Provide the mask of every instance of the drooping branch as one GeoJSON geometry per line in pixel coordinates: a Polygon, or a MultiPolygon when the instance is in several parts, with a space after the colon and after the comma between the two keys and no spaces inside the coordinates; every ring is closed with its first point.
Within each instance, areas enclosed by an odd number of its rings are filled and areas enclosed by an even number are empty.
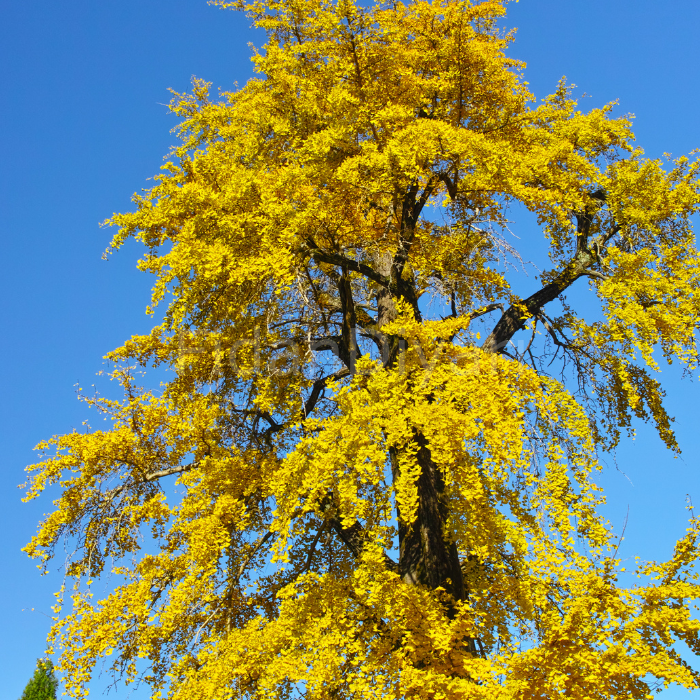
{"type": "Polygon", "coordinates": [[[247,416],[252,416],[256,418],[265,420],[273,431],[278,431],[284,427],[277,423],[271,415],[267,411],[244,409],[240,409],[230,406],[230,411],[247,416]]]}
{"type": "Polygon", "coordinates": [[[495,310],[501,310],[502,314],[504,312],[504,308],[502,304],[498,303],[493,303],[487,305],[468,314],[467,317],[469,321],[474,320],[495,310]]]}
{"type": "MultiPolygon", "coordinates": [[[[338,517],[330,516],[328,519],[330,525],[339,538],[347,547],[352,554],[354,558],[358,559],[362,554],[367,542],[367,537],[363,527],[359,522],[355,522],[352,526],[345,528],[338,517]]],[[[383,558],[387,569],[394,572],[398,572],[399,568],[397,564],[384,552],[383,558]]]]}

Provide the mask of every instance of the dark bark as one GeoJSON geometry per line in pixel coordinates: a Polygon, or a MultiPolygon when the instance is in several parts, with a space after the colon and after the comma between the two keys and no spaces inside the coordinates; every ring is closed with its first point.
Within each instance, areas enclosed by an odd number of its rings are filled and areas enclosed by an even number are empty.
{"type": "Polygon", "coordinates": [[[358,273],[375,282],[380,285],[388,287],[391,280],[387,277],[377,273],[373,268],[360,262],[337,253],[329,252],[318,247],[312,239],[308,241],[308,252],[315,261],[339,266],[358,273]]]}
{"type": "MultiPolygon", "coordinates": [[[[364,335],[372,338],[381,349],[385,368],[396,368],[400,363],[404,343],[400,337],[382,334],[381,329],[397,318],[396,301],[401,298],[411,305],[417,320],[421,318],[414,279],[406,271],[419,217],[437,181],[428,183],[422,194],[415,183],[404,193],[396,210],[400,217],[398,244],[393,254],[378,254],[371,265],[352,260],[340,254],[319,249],[313,241],[309,241],[309,254],[318,262],[336,265],[342,270],[337,282],[342,320],[340,355],[349,371],[353,373],[357,348],[354,329],[357,321],[350,280],[351,273],[359,274],[376,284],[377,319],[375,328],[365,326],[364,335]]],[[[455,615],[457,603],[468,599],[458,550],[447,529],[449,514],[444,474],[434,460],[426,437],[416,430],[413,438],[418,448],[416,458],[420,468],[417,481],[418,501],[416,512],[409,519],[407,514],[398,512],[399,560],[397,565],[387,556],[387,567],[399,573],[407,584],[445,590],[448,600],[446,612],[451,618],[455,615]]],[[[558,297],[579,278],[586,275],[603,276],[591,269],[599,259],[600,248],[618,229],[589,244],[589,234],[595,207],[577,215],[576,251],[569,263],[547,284],[526,299],[513,303],[506,311],[498,304],[490,304],[472,314],[472,319],[500,308],[502,315],[483,345],[483,350],[493,353],[502,351],[516,332],[524,328],[527,320],[542,313],[542,308],[558,297]]],[[[329,511],[330,526],[353,555],[359,557],[365,544],[365,534],[359,522],[345,528],[329,511]]],[[[391,459],[394,482],[399,478],[399,454],[392,449],[391,459]]],[[[472,655],[478,655],[475,639],[466,638],[463,644],[472,655]]],[[[315,400],[323,387],[318,382],[311,395],[315,400]]],[[[446,174],[440,177],[449,189],[454,185],[446,174]]],[[[453,297],[452,310],[456,316],[456,305],[453,297]]],[[[602,201],[597,192],[591,198],[602,201]]]]}
{"type": "Polygon", "coordinates": [[[347,266],[343,266],[341,275],[338,284],[338,288],[341,307],[342,323],[339,349],[340,357],[350,373],[354,375],[355,369],[355,364],[358,354],[358,348],[356,338],[356,331],[357,323],[356,312],[353,298],[350,275],[347,266]]]}
{"type": "MultiPolygon", "coordinates": [[[[510,306],[505,312],[483,344],[482,349],[487,352],[494,353],[504,350],[516,332],[524,328],[527,321],[536,316],[544,306],[558,297],[580,277],[588,275],[604,277],[598,273],[591,272],[590,269],[599,256],[590,249],[589,242],[590,229],[594,215],[594,208],[576,214],[577,225],[576,252],[573,258],[551,282],[524,300],[510,306]]],[[[598,241],[593,241],[593,248],[605,242],[620,229],[616,225],[609,234],[598,241]]],[[[592,200],[605,201],[605,193],[599,190],[591,195],[592,200]]]]}
{"type": "Polygon", "coordinates": [[[555,279],[526,299],[510,306],[504,313],[482,345],[483,350],[490,353],[499,352],[505,348],[516,332],[524,328],[526,323],[530,318],[535,317],[544,306],[558,297],[574,282],[582,276],[590,274],[588,270],[595,259],[593,253],[587,250],[581,250],[555,279]]]}
{"type": "MultiPolygon", "coordinates": [[[[458,552],[455,544],[448,541],[445,529],[448,513],[445,501],[445,481],[439,468],[434,462],[427,442],[421,434],[416,433],[415,439],[419,446],[416,458],[420,467],[420,473],[417,484],[419,499],[417,511],[413,522],[407,522],[398,512],[400,549],[399,569],[406,583],[426,585],[432,589],[442,587],[456,601],[464,600],[465,592],[458,552]]],[[[395,475],[399,472],[397,454],[392,459],[395,475]]]]}

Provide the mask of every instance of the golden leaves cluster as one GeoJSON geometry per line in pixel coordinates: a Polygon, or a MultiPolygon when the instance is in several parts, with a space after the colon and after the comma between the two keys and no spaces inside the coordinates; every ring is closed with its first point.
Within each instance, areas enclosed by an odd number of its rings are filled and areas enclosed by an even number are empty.
{"type": "Polygon", "coordinates": [[[57,437],[39,446],[46,453],[33,470],[28,498],[59,490],[55,506],[26,550],[46,565],[61,540],[69,547],[70,606],[60,593],[52,638],[70,696],[84,697],[97,660],[111,655],[111,671],[129,682],[145,679],[157,699],[286,698],[643,698],[656,686],[675,682],[698,689],[700,679],[673,647],[677,639],[698,653],[700,625],[689,601],[696,598],[697,521],[693,520],[669,562],[639,564],[636,581],[621,568],[614,535],[597,510],[603,498],[594,481],[599,450],[615,445],[634,417],[652,420],[669,446],[675,448],[653,351],[696,370],[700,264],[690,222],[698,207],[698,164],[682,157],[669,167],[635,149],[629,119],[612,117],[613,105],[582,114],[564,83],[537,107],[520,75],[523,66],[505,53],[511,36],[500,31],[503,1],[429,0],[379,3],[369,8],[349,0],[219,1],[214,4],[245,10],[269,38],[253,58],[258,77],[215,103],[202,80],[172,102],[180,136],[153,188],[134,198],[135,211],[112,216],[115,249],[134,236],[148,249],[139,266],[155,275],[152,306],[167,301],[164,319],[149,335],[133,337],[109,356],[123,398],[86,397],[108,426],[57,437]],[[515,202],[534,212],[548,237],[553,268],[541,281],[565,285],[587,276],[601,303],[600,317],[587,320],[572,309],[545,326],[576,362],[580,384],[557,381],[525,358],[484,351],[472,321],[501,304],[511,305],[533,332],[546,321],[511,292],[498,236],[515,202]],[[410,528],[420,501],[418,454],[426,445],[445,482],[446,538],[459,554],[468,595],[461,601],[407,580],[393,559],[399,558],[397,512],[410,528]],[[351,371],[313,351],[340,338],[338,288],[341,272],[354,299],[358,338],[393,337],[402,350],[391,364],[366,349],[351,371]],[[140,367],[175,370],[157,392],[138,386],[140,367]],[[380,294],[390,295],[394,318],[380,326],[372,320],[380,294]],[[405,266],[391,280],[381,264],[406,249],[405,266]],[[408,194],[423,202],[407,244],[408,194]],[[428,301],[451,304],[451,317],[428,316],[428,301]],[[426,317],[400,289],[413,288],[426,317]],[[448,223],[424,214],[432,207],[445,213],[448,223]],[[576,389],[587,382],[593,387],[587,401],[576,389]]]}

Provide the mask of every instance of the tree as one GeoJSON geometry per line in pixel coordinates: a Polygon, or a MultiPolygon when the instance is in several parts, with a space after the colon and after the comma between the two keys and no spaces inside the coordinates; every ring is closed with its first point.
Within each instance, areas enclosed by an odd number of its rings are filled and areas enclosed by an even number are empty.
{"type": "Polygon", "coordinates": [[[39,659],[33,676],[28,683],[24,690],[20,700],[55,700],[58,683],[53,670],[53,663],[49,660],[45,660],[39,659]]]}
{"type": "Polygon", "coordinates": [[[629,118],[613,116],[614,104],[583,114],[565,83],[537,106],[522,79],[522,65],[505,54],[511,36],[499,30],[504,1],[411,0],[366,6],[351,0],[215,0],[218,5],[246,10],[269,40],[253,57],[258,78],[213,102],[203,81],[172,100],[181,138],[152,189],[134,198],[135,212],[113,215],[114,249],[133,236],[148,249],[139,266],[155,275],[153,305],[168,300],[164,318],[149,335],[133,337],[109,356],[124,398],[83,397],[112,427],[56,437],[41,445],[46,458],[34,468],[28,499],[57,482],[62,494],[26,551],[47,562],[61,538],[71,543],[72,606],[53,628],[69,693],[81,698],[97,658],[114,653],[113,672],[129,681],[143,676],[156,696],[205,700],[237,697],[642,698],[671,681],[698,689],[700,677],[678,652],[677,641],[700,652],[699,621],[693,617],[700,522],[693,518],[668,562],[640,563],[634,579],[617,559],[618,539],[596,510],[604,498],[594,481],[602,457],[631,432],[634,418],[650,422],[671,450],[678,450],[657,377],[658,357],[696,369],[700,289],[700,263],[690,220],[700,203],[697,160],[649,160],[635,144],[629,118]],[[506,234],[510,216],[528,211],[538,219],[552,264],[525,298],[513,292],[508,262],[519,259],[506,234]],[[177,370],[158,391],[139,386],[138,372],[151,366],[177,370]],[[111,594],[93,603],[91,580],[112,571],[111,594]]]}

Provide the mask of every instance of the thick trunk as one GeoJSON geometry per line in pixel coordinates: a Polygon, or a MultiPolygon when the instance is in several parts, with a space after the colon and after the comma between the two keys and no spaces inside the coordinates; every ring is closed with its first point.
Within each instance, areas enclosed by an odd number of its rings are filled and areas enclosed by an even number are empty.
{"type": "MultiPolygon", "coordinates": [[[[417,511],[413,522],[407,522],[398,512],[399,526],[399,546],[400,552],[399,569],[406,582],[425,585],[432,589],[443,588],[455,602],[465,599],[464,584],[456,545],[448,540],[446,529],[448,514],[445,502],[445,486],[444,479],[439,469],[432,459],[430,451],[423,436],[416,434],[416,440],[420,446],[416,456],[421,469],[417,484],[419,499],[417,511]]],[[[394,470],[397,470],[397,460],[394,454],[394,470]]]]}
{"type": "MultiPolygon", "coordinates": [[[[464,582],[456,543],[449,540],[447,529],[448,511],[445,501],[445,483],[442,473],[433,460],[428,446],[423,436],[417,433],[415,438],[420,447],[416,456],[421,469],[417,484],[419,498],[417,511],[412,522],[407,522],[402,516],[401,512],[397,512],[399,535],[399,571],[405,582],[415,585],[423,585],[433,590],[442,588],[448,595],[446,610],[447,616],[452,619],[456,613],[456,604],[467,599],[468,595],[464,582]]],[[[463,637],[463,648],[474,657],[479,655],[475,638],[463,637]]],[[[397,454],[392,454],[392,465],[396,479],[398,466],[397,454]]]]}
{"type": "MultiPolygon", "coordinates": [[[[447,612],[450,617],[454,617],[456,604],[467,597],[456,543],[450,541],[447,530],[448,512],[443,474],[432,458],[430,449],[424,436],[416,431],[415,440],[419,447],[416,456],[420,469],[417,485],[419,499],[415,517],[409,522],[401,512],[397,512],[399,536],[399,571],[405,581],[413,585],[423,585],[434,590],[442,587],[450,599],[447,612]]],[[[403,265],[397,264],[398,252],[396,257],[386,254],[375,259],[375,271],[381,275],[392,279],[392,289],[414,306],[414,312],[419,319],[417,297],[411,283],[402,279],[403,265]]],[[[393,295],[389,288],[383,287],[377,292],[378,330],[396,318],[396,309],[393,295]]],[[[400,354],[404,345],[399,336],[384,337],[384,366],[395,367],[400,364],[400,354]]],[[[394,451],[391,455],[394,482],[398,476],[398,454],[394,451]]],[[[464,639],[465,646],[470,653],[477,655],[476,645],[473,639],[464,639]]]]}
{"type": "Polygon", "coordinates": [[[342,324],[339,352],[341,359],[351,374],[354,374],[358,351],[356,337],[356,327],[357,323],[356,312],[353,297],[350,276],[347,267],[343,267],[338,287],[339,295],[341,304],[342,324]]]}
{"type": "MultiPolygon", "coordinates": [[[[413,522],[408,522],[398,513],[400,559],[399,569],[405,581],[414,584],[422,584],[434,589],[443,588],[455,602],[465,599],[464,584],[456,545],[448,541],[445,532],[448,515],[445,499],[445,484],[443,476],[433,459],[425,438],[417,432],[415,438],[419,446],[416,457],[421,468],[417,485],[419,497],[418,508],[413,522]]],[[[386,289],[380,289],[377,295],[378,317],[379,328],[396,318],[396,310],[392,294],[386,289]]],[[[400,338],[390,335],[386,340],[388,352],[384,363],[389,366],[396,366],[401,348],[400,338]]],[[[385,276],[392,275],[392,257],[387,254],[375,260],[376,271],[385,276]]],[[[392,456],[392,465],[395,481],[398,474],[398,457],[395,452],[392,456]]]]}

